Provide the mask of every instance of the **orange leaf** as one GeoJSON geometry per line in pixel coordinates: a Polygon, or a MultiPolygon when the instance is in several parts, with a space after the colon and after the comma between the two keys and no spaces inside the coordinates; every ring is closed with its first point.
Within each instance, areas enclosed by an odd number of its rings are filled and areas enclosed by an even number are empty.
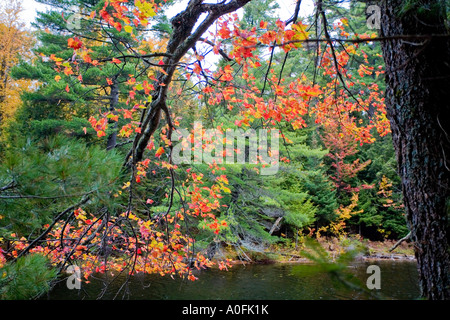
{"type": "Polygon", "coordinates": [[[71,67],[66,67],[64,70],[64,74],[69,75],[73,74],[74,73],[71,67]]]}
{"type": "Polygon", "coordinates": [[[197,63],[195,63],[194,67],[193,72],[198,75],[199,73],[200,75],[201,69],[201,68],[199,64],[197,63]]]}
{"type": "Polygon", "coordinates": [[[68,45],[69,47],[74,49],[76,50],[80,48],[81,48],[82,44],[82,42],[76,37],[74,38],[69,38],[68,41],[68,45]]]}
{"type": "Polygon", "coordinates": [[[155,154],[155,156],[159,158],[164,152],[165,152],[163,147],[160,147],[155,154]]]}

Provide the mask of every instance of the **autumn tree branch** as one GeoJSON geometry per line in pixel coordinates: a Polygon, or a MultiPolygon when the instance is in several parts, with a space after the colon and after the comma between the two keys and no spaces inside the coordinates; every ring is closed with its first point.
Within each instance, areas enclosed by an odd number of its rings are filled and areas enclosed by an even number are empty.
{"type": "Polygon", "coordinates": [[[128,167],[142,160],[144,152],[150,138],[158,127],[161,117],[161,113],[164,108],[167,108],[166,103],[167,91],[178,63],[182,58],[195,44],[213,23],[221,16],[233,12],[252,0],[233,0],[229,2],[222,2],[217,4],[203,3],[203,0],[190,0],[185,10],[178,14],[171,20],[173,31],[167,46],[166,52],[167,56],[163,60],[164,64],[162,67],[163,71],[159,72],[155,86],[155,90],[152,94],[152,102],[146,105],[145,109],[149,109],[144,118],[141,124],[141,133],[136,135],[133,145],[133,152],[129,152],[124,163],[128,167]],[[207,13],[206,17],[193,32],[195,24],[199,21],[200,17],[203,13],[207,13]],[[131,154],[135,154],[132,159],[131,154]]]}
{"type": "Polygon", "coordinates": [[[20,253],[14,260],[15,261],[19,258],[24,255],[37,245],[40,241],[42,241],[53,228],[56,224],[63,216],[84,204],[88,202],[90,199],[88,194],[85,194],[79,202],[69,207],[63,211],[58,214],[54,219],[53,221],[42,234],[35,239],[22,251],[20,253]]]}
{"type": "MultiPolygon", "coordinates": [[[[229,62],[233,60],[234,59],[230,58],[224,50],[219,48],[218,51],[218,52],[225,60],[229,62]]],[[[215,46],[215,43],[202,37],[200,37],[199,40],[200,41],[203,43],[205,43],[213,47],[215,46]]]]}

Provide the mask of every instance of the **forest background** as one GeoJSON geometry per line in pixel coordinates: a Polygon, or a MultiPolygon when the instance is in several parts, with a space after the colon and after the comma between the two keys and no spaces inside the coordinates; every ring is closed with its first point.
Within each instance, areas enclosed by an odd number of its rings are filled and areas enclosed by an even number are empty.
{"type": "MultiPolygon", "coordinates": [[[[25,266],[41,276],[26,284],[14,292],[20,297],[36,296],[45,290],[58,271],[77,261],[87,279],[90,274],[113,269],[186,276],[193,280],[189,261],[195,261],[195,268],[210,267],[215,260],[220,268],[227,268],[230,259],[257,260],[298,254],[307,238],[315,238],[343,249],[350,244],[389,240],[389,246],[408,234],[400,180],[391,134],[384,107],[384,65],[379,41],[345,42],[355,36],[362,38],[376,37],[374,27],[368,23],[367,3],[354,1],[326,3],[327,21],[315,10],[307,17],[299,17],[300,1],[292,3],[293,17],[281,22],[276,13],[280,6],[276,0],[248,2],[239,13],[220,17],[203,37],[179,59],[171,72],[169,61],[177,52],[172,43],[177,21],[167,18],[166,8],[177,5],[176,1],[137,1],[128,9],[119,1],[73,0],[41,0],[52,7],[38,14],[31,30],[21,19],[23,8],[19,0],[3,3],[0,20],[0,245],[0,266],[8,275],[0,283],[0,295],[12,294],[7,282],[19,275],[25,266]],[[279,169],[275,175],[261,175],[262,164],[242,164],[200,163],[174,164],[171,159],[172,133],[177,128],[186,128],[194,134],[196,121],[211,130],[276,128],[281,134],[279,148],[279,169]],[[166,86],[166,109],[152,115],[148,108],[159,96],[154,93],[166,86]],[[309,38],[337,39],[331,47],[327,41],[304,41],[309,38]],[[142,127],[148,117],[149,128],[142,127]],[[163,83],[170,72],[170,82],[163,83]]],[[[248,161],[250,144],[249,140],[242,150],[234,150],[248,161]]],[[[215,141],[203,140],[201,148],[206,149],[215,141]]]]}

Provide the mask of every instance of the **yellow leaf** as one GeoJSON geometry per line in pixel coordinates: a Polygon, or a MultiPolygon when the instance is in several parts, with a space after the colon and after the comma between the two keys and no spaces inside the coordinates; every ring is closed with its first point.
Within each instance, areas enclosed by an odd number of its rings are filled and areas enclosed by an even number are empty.
{"type": "MultiPolygon", "coordinates": [[[[142,1],[136,0],[135,4],[138,9],[146,16],[148,17],[152,17],[156,15],[152,4],[145,1],[146,0],[142,1]]],[[[141,23],[142,21],[144,19],[141,19],[141,23]]]]}
{"type": "Polygon", "coordinates": [[[122,188],[123,189],[125,189],[129,187],[130,186],[130,182],[128,182],[130,181],[126,182],[122,188]]]}
{"type": "Polygon", "coordinates": [[[124,27],[124,29],[126,32],[131,34],[133,32],[133,28],[131,26],[127,25],[124,27]]]}

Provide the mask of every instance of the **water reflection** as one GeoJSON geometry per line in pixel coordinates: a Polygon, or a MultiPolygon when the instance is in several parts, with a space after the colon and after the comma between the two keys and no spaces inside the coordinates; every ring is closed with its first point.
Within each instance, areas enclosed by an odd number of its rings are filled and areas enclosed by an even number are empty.
{"type": "MultiPolygon", "coordinates": [[[[162,300],[166,299],[175,300],[305,300],[368,299],[373,299],[373,296],[355,289],[349,289],[334,282],[326,272],[314,272],[309,265],[289,264],[273,264],[271,265],[238,265],[233,267],[228,271],[221,271],[213,269],[202,271],[199,275],[199,280],[193,282],[180,279],[173,280],[169,277],[142,275],[133,276],[127,286],[123,287],[123,276],[110,285],[101,299],[117,299],[162,300]]],[[[381,274],[381,290],[376,291],[380,299],[417,299],[419,295],[418,276],[415,262],[407,261],[378,261],[369,263],[363,262],[350,266],[348,271],[358,280],[364,288],[367,278],[371,275],[366,273],[367,265],[374,264],[380,266],[381,274]]],[[[101,277],[91,279],[90,284],[83,284],[82,290],[68,290],[64,281],[58,284],[45,298],[54,300],[63,299],[96,299],[105,287],[101,277]]]]}

